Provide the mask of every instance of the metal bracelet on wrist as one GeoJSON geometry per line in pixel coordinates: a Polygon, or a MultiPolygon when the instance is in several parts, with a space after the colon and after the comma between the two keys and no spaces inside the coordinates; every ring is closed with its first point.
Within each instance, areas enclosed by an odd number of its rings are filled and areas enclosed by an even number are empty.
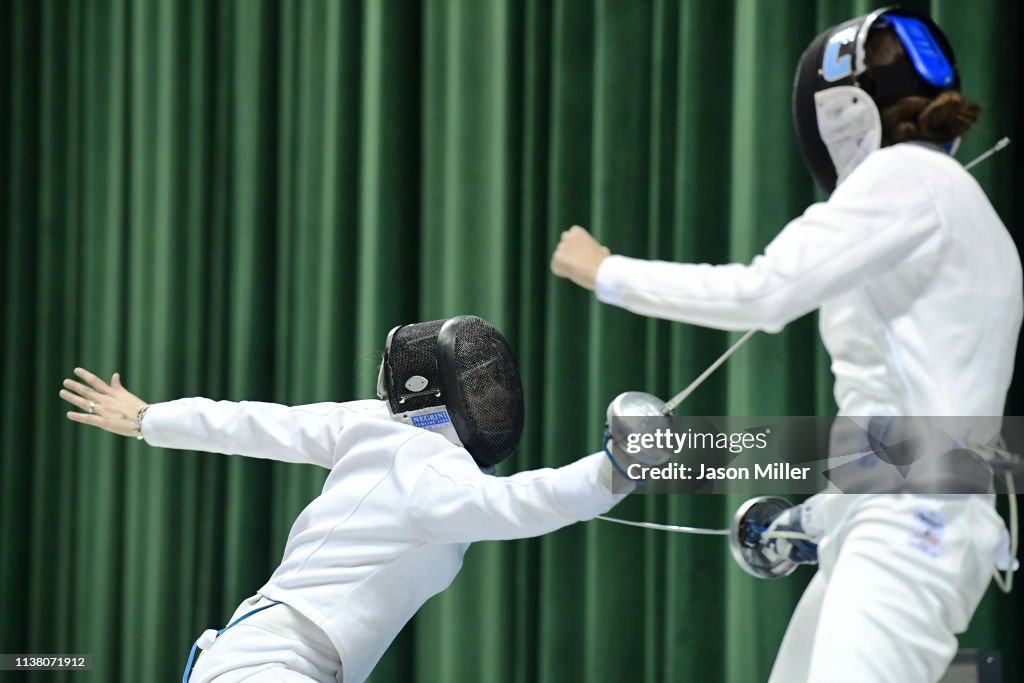
{"type": "Polygon", "coordinates": [[[139,440],[143,440],[142,427],[142,422],[149,407],[148,404],[140,408],[135,419],[135,437],[139,440]]]}

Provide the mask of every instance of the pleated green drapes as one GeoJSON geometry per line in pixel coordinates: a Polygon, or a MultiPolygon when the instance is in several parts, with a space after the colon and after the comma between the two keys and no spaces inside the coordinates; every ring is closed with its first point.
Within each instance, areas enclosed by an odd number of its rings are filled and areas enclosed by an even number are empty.
{"type": "MultiPolygon", "coordinates": [[[[789,96],[794,63],[818,30],[879,4],[853,1],[546,0],[291,0],[13,0],[0,7],[1,264],[0,463],[0,653],[93,653],[92,673],[0,675],[1,680],[152,681],[175,679],[194,638],[262,585],[278,561],[291,521],[322,485],[323,470],[221,456],[162,451],[69,424],[56,391],[75,365],[122,374],[128,387],[151,402],[189,395],[299,403],[370,397],[385,333],[394,324],[461,313],[485,315],[507,332],[521,361],[527,390],[528,428],[520,452],[503,471],[564,464],[598,447],[604,407],[620,390],[644,389],[667,397],[725,349],[729,336],[614,311],[548,273],[548,259],[560,231],[577,222],[626,255],[718,262],[749,259],[815,197],[790,129],[789,96]]],[[[384,656],[373,681],[760,681],[766,678],[788,616],[811,570],[772,583],[752,580],[733,565],[721,540],[611,527],[594,521],[534,541],[477,544],[452,588],[426,605],[384,656]]],[[[833,409],[828,363],[810,315],[777,335],[760,335],[683,407],[691,414],[829,414],[833,409]]],[[[966,91],[986,107],[981,126],[964,141],[961,158],[970,158],[1003,135],[1022,136],[1020,10],[1012,0],[973,2],[906,3],[932,12],[956,45],[966,91]]],[[[1010,598],[989,594],[962,643],[1003,649],[1009,681],[1024,678],[1020,591],[1010,598]]],[[[620,505],[623,517],[722,526],[738,501],[728,497],[642,496],[620,505]]],[[[1011,148],[975,172],[1007,224],[1021,235],[1020,150],[1011,148]]],[[[1008,411],[1024,408],[1013,394],[1008,411]]]]}

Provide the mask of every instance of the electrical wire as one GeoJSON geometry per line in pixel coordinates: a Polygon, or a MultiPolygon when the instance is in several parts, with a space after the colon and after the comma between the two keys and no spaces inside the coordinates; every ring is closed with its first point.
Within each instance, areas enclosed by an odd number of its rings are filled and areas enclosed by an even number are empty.
{"type": "MultiPolygon", "coordinates": [[[[716,529],[660,524],[648,522],[639,522],[601,515],[595,518],[608,522],[656,530],[701,535],[717,535],[726,536],[730,534],[730,529],[716,529]]],[[[610,436],[605,436],[603,440],[603,449],[615,470],[624,478],[629,481],[634,481],[637,486],[642,486],[644,482],[634,480],[621,468],[608,447],[610,436]]]]}
{"type": "Polygon", "coordinates": [[[1004,593],[1010,593],[1013,587],[1014,569],[1013,565],[1018,553],[1019,525],[1015,484],[1012,474],[1008,471],[1004,473],[1009,501],[1010,535],[1010,545],[1008,563],[1005,575],[1001,575],[998,569],[993,569],[993,578],[999,589],[1004,593]]]}

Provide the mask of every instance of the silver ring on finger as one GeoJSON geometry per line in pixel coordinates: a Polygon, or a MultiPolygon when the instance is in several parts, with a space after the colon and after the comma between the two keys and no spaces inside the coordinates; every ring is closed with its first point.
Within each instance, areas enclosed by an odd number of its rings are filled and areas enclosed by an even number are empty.
{"type": "Polygon", "coordinates": [[[95,401],[90,401],[89,404],[88,409],[88,413],[90,414],[94,414],[95,412],[96,405],[95,401]]]}

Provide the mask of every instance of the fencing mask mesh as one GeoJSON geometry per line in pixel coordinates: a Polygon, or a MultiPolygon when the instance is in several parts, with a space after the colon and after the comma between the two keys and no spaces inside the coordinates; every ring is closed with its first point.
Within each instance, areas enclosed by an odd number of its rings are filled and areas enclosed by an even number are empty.
{"type": "Polygon", "coordinates": [[[524,419],[524,402],[518,366],[506,340],[498,330],[486,320],[475,316],[460,316],[450,319],[426,322],[396,327],[388,336],[377,392],[387,400],[395,418],[416,426],[439,431],[466,448],[481,468],[493,467],[511,455],[521,438],[524,419]]]}

